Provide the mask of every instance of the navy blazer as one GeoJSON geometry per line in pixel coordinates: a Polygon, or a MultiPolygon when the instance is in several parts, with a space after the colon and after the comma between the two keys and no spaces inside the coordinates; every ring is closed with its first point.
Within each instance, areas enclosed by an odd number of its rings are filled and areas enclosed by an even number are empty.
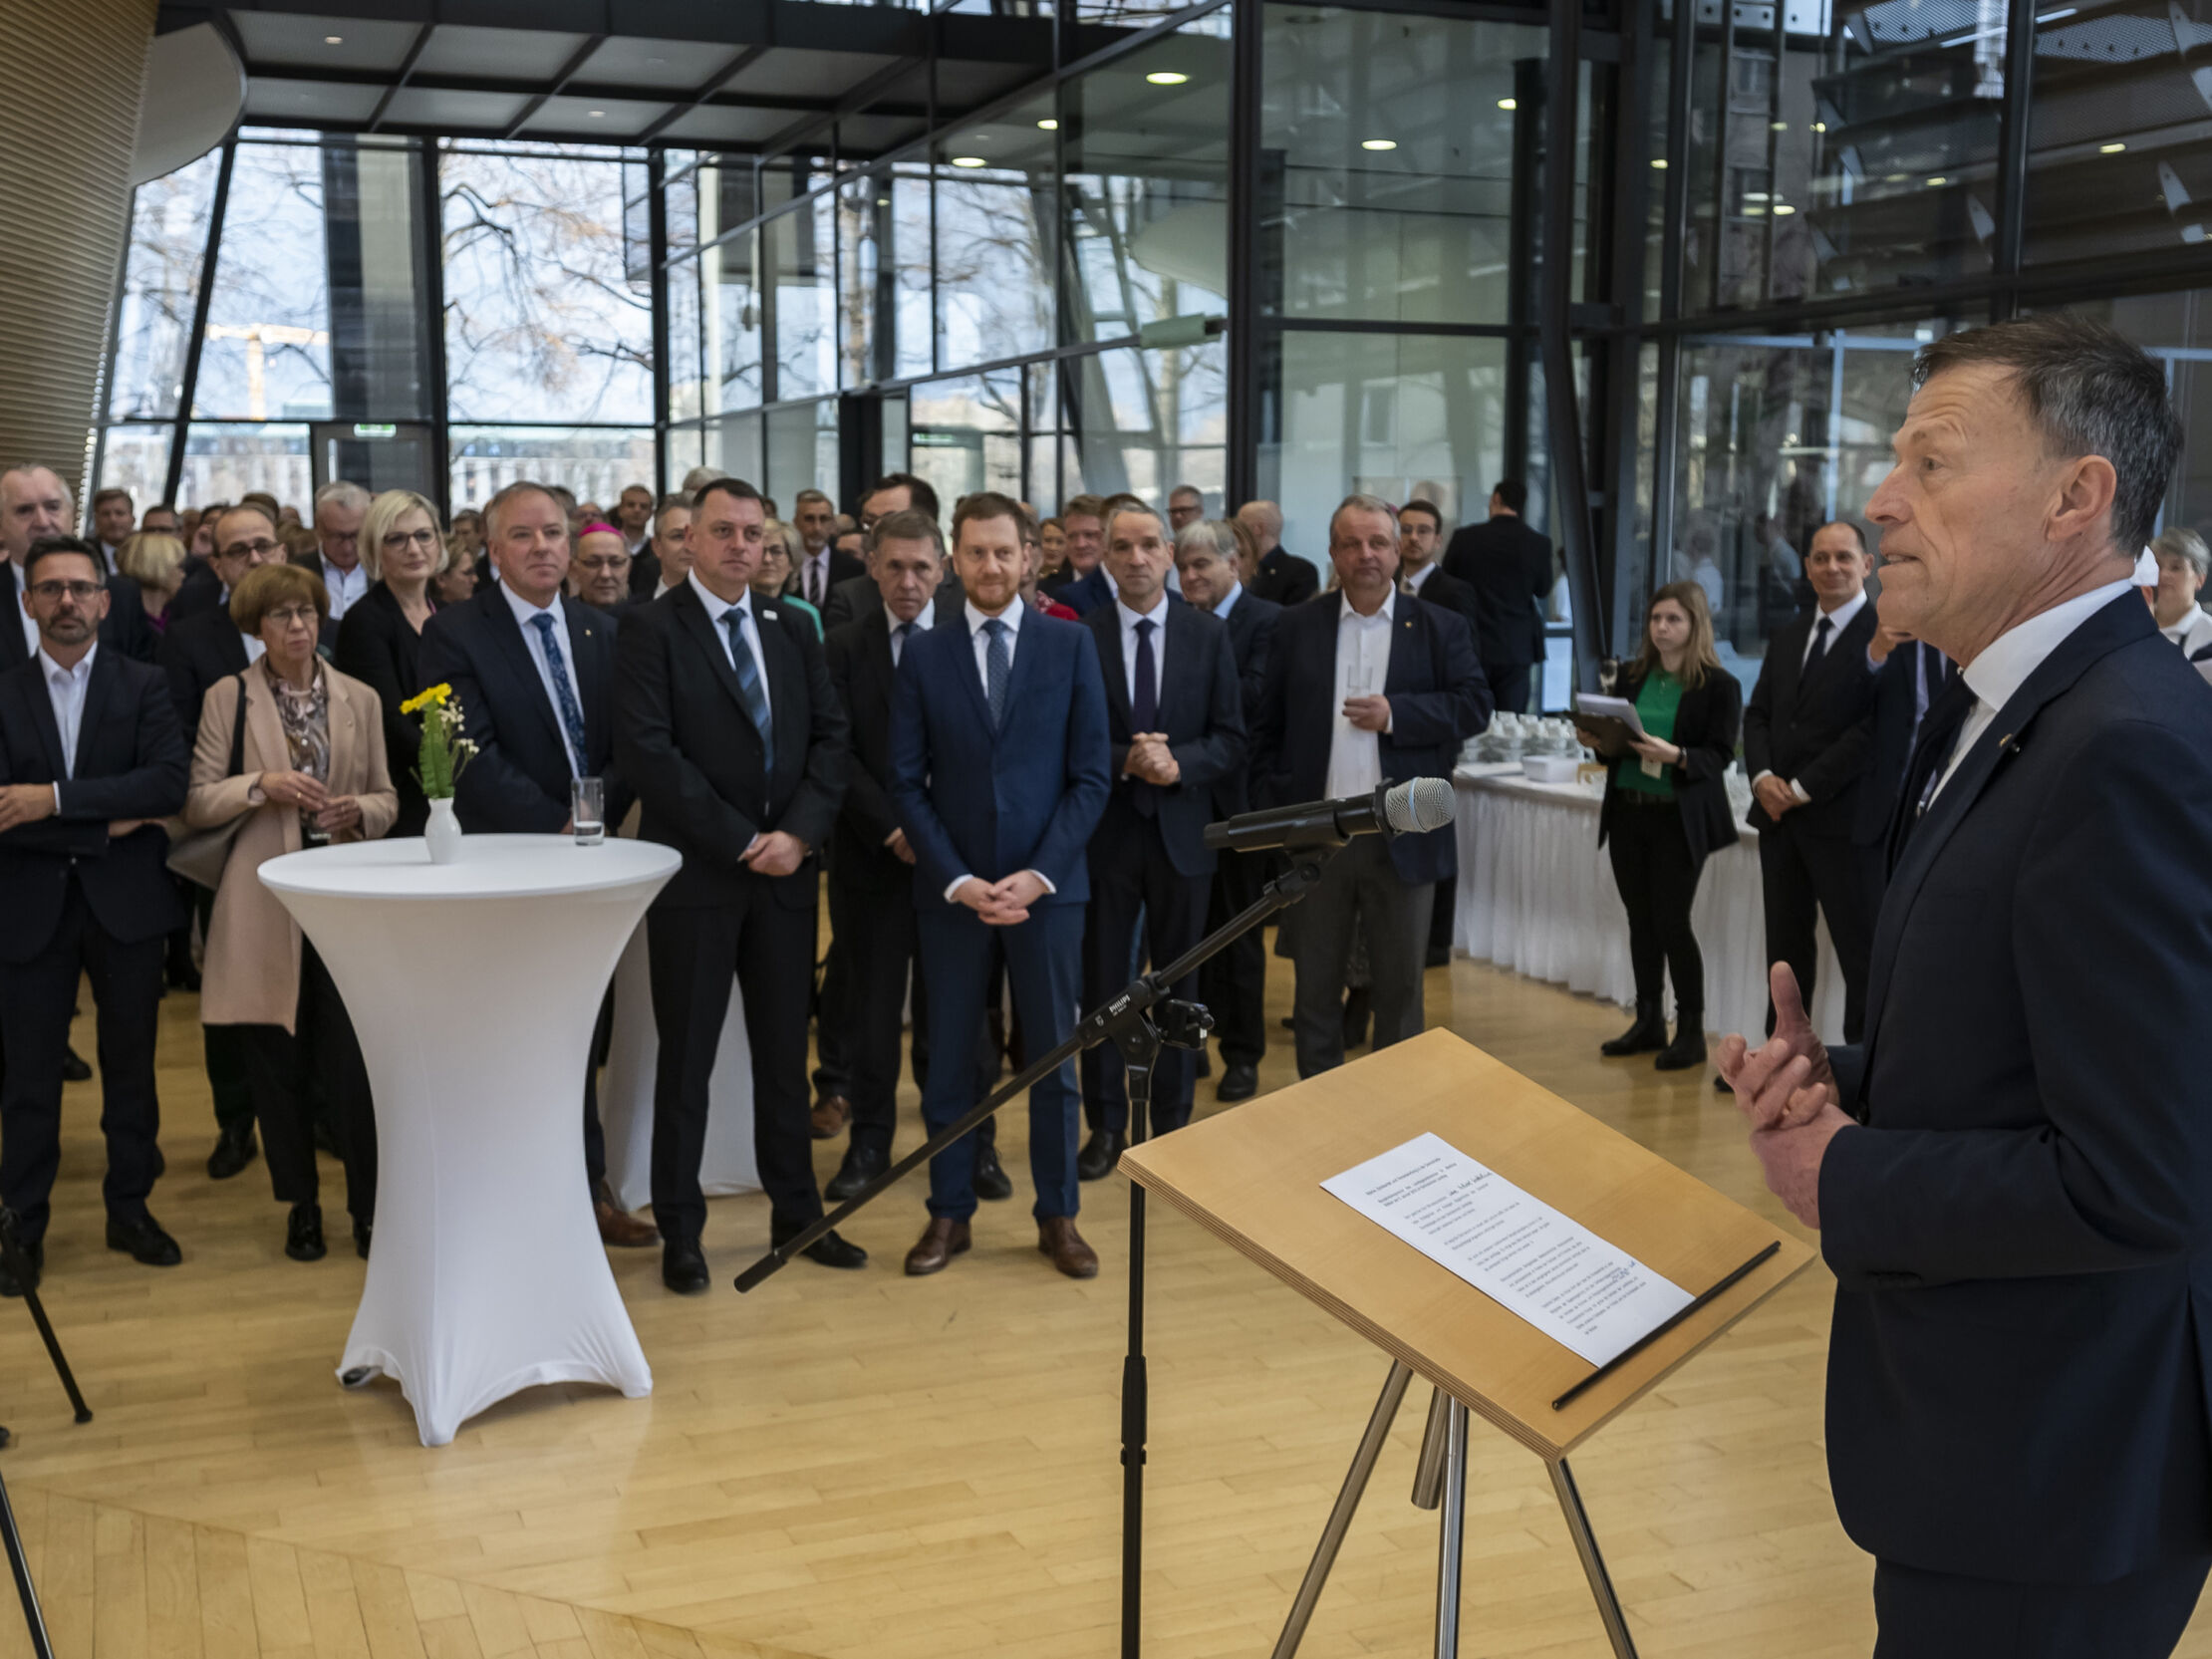
{"type": "MultiPolygon", "coordinates": [[[[1785,815],[1801,832],[1840,838],[1851,834],[1861,776],[1866,771],[1875,681],[1865,657],[1877,625],[1875,601],[1869,597],[1847,627],[1831,639],[1822,659],[1806,674],[1801,660],[1819,615],[1815,609],[1784,625],[1773,636],[1742,722],[1745,771],[1755,780],[1765,771],[1800,785],[1811,800],[1785,815]]],[[[1763,833],[1778,826],[1755,797],[1745,821],[1763,833]]]]}
{"type": "Polygon", "coordinates": [[[890,797],[892,709],[896,700],[897,672],[892,660],[890,624],[887,610],[879,603],[861,617],[829,632],[823,644],[833,686],[849,723],[851,752],[846,789],[832,839],[831,882],[863,885],[873,890],[905,892],[914,868],[888,849],[885,842],[900,825],[890,797]]]}
{"type": "Polygon", "coordinates": [[[183,810],[190,756],[165,680],[158,670],[124,657],[103,643],[93,659],[72,775],[65,780],[61,737],[40,663],[31,662],[0,675],[0,785],[60,783],[58,814],[0,833],[0,961],[25,964],[46,949],[60,921],[70,875],[76,873],[92,914],[104,931],[122,943],[142,943],[183,927],[189,915],[165,864],[169,840],[159,821],[183,810]],[[122,819],[146,821],[128,836],[110,837],[109,824],[122,819]]]}
{"type": "MultiPolygon", "coordinates": [[[[1941,659],[1935,648],[1916,641],[1900,642],[1878,669],[1872,670],[1875,683],[1871,708],[1866,718],[1867,763],[1857,789],[1851,832],[1855,844],[1871,847],[1886,843],[1890,821],[1909,764],[1914,737],[1918,667],[1923,653],[1932,660],[1941,659]]],[[[1929,689],[1931,705],[1942,689],[1931,676],[1929,689]]]]}
{"type": "Polygon", "coordinates": [[[2202,1002],[2212,958],[2212,691],[2157,633],[2139,594],[2129,589],[2090,617],[2032,674],[1966,755],[1907,841],[1878,916],[1863,1044],[1831,1052],[1841,1099],[1867,1125],[1835,1134],[1819,1175],[1822,1250],[1837,1279],[1827,1385],[1828,1465],[1838,1512],[1852,1539],[1877,1557],[1940,1572],[2020,1582],[2102,1582],[2212,1547],[2212,1129],[2200,1040],[2176,1016],[2202,1002]]]}
{"type": "Polygon", "coordinates": [[[1216,789],[1216,811],[1225,818],[1247,810],[1257,715],[1271,658],[1276,627],[1283,608],[1244,589],[1239,594],[1226,620],[1236,657],[1247,741],[1244,762],[1216,789]]]}
{"type": "Polygon", "coordinates": [[[837,697],[814,622],[795,607],[752,597],[774,742],[771,770],[723,640],[691,581],[626,615],[617,646],[615,757],[644,807],[639,837],[680,849],[685,863],[654,903],[660,909],[742,903],[750,883],[767,882],[780,903],[811,910],[818,900],[818,853],[832,832],[847,781],[849,724],[837,697]],[[779,830],[789,833],[814,850],[789,877],[758,876],[740,861],[756,835],[779,830]]]}
{"type": "MultiPolygon", "coordinates": [[[[566,738],[521,630],[502,589],[494,584],[458,605],[440,608],[420,634],[416,690],[448,683],[463,713],[462,735],[478,747],[455,781],[455,813],[464,829],[474,833],[560,833],[571,818],[571,772],[566,738]]],[[[585,725],[587,774],[603,778],[606,822],[616,826],[626,817],[633,797],[614,752],[615,622],[573,596],[561,601],[585,725]]]]}
{"type": "Polygon", "coordinates": [[[1115,596],[1101,560],[1089,572],[1074,580],[1047,592],[1046,596],[1053,599],[1075,611],[1079,617],[1088,616],[1093,610],[1112,605],[1115,596]]]}
{"type": "MultiPolygon", "coordinates": [[[[1495,703],[1466,625],[1457,614],[1400,593],[1394,600],[1391,652],[1383,691],[1391,705],[1392,729],[1377,736],[1383,781],[1396,784],[1421,775],[1450,779],[1463,740],[1487,728],[1495,703]]],[[[1337,631],[1345,601],[1338,591],[1285,610],[1278,620],[1267,682],[1254,725],[1252,782],[1260,805],[1286,806],[1324,800],[1330,750],[1338,711],[1336,658],[1337,631]]],[[[1448,826],[1433,832],[1395,836],[1390,844],[1399,877],[1411,885],[1450,879],[1456,872],[1456,830],[1448,826]]]]}
{"type": "Polygon", "coordinates": [[[957,622],[911,640],[902,655],[892,726],[892,802],[917,858],[914,895],[917,908],[943,904],[946,887],[965,874],[992,883],[1024,869],[1034,869],[1055,888],[1038,906],[1082,904],[1089,896],[1086,848],[1106,805],[1110,787],[1107,697],[1092,636],[1084,626],[1028,610],[1019,621],[1001,726],[994,733],[965,609],[957,622]]]}
{"type": "Polygon", "coordinates": [[[1140,787],[1152,790],[1160,835],[1174,869],[1184,877],[1210,876],[1218,857],[1204,842],[1204,828],[1214,815],[1218,788],[1243,774],[1248,744],[1235,653],[1227,624],[1187,603],[1165,605],[1160,689],[1155,729],[1165,732],[1180,774],[1177,784],[1164,789],[1125,776],[1126,759],[1134,727],[1121,633],[1121,607],[1116,603],[1095,609],[1082,620],[1094,638],[1105,686],[1109,724],[1111,795],[1092,845],[1140,831],[1135,791],[1140,787]]]}

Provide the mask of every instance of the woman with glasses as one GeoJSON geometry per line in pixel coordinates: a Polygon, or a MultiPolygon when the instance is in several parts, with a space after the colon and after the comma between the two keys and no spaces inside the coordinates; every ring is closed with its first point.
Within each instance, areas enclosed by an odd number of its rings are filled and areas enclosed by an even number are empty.
{"type": "Polygon", "coordinates": [[[756,601],[771,600],[790,607],[812,623],[819,639],[823,636],[824,626],[819,610],[799,595],[791,585],[797,568],[799,539],[795,526],[771,517],[763,526],[762,556],[750,583],[756,601]]]}
{"type": "Polygon", "coordinates": [[[340,622],[333,658],[336,668],[373,689],[382,701],[387,767],[399,797],[399,815],[391,834],[414,837],[422,833],[429,809],[415,776],[421,728],[414,716],[402,714],[400,705],[422,689],[417,667],[421,630],[437,606],[432,584],[448,562],[446,544],[430,501],[413,491],[391,490],[377,495],[364,518],[359,545],[363,567],[373,583],[340,622]]]}
{"type": "Polygon", "coordinates": [[[207,691],[196,738],[184,817],[194,829],[212,829],[241,819],[215,892],[203,969],[201,1016],[205,1024],[239,1026],[249,1083],[276,1199],[290,1207],[285,1253],[295,1260],[312,1261],[326,1254],[311,1121],[309,1079],[320,1077],[343,1152],[356,1248],[368,1256],[374,1216],[377,1143],[366,1069],[349,1016],[329,972],[284,906],[255,876],[265,860],[306,847],[382,837],[393,824],[399,805],[387,769],[382,710],[371,688],[321,662],[315,648],[330,605],[326,587],[312,571],[272,563],[245,574],[230,596],[229,615],[242,634],[260,639],[266,650],[258,663],[217,683],[207,691]]]}

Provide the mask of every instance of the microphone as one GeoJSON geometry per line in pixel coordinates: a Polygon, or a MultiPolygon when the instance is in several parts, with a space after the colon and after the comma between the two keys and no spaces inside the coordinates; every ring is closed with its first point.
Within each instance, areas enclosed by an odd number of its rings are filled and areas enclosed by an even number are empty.
{"type": "Polygon", "coordinates": [[[1380,833],[1392,836],[1438,830],[1453,822],[1456,804],[1453,784],[1442,778],[1420,777],[1395,785],[1378,785],[1371,795],[1245,813],[1205,827],[1204,838],[1208,848],[1249,851],[1339,846],[1356,835],[1380,833]]]}

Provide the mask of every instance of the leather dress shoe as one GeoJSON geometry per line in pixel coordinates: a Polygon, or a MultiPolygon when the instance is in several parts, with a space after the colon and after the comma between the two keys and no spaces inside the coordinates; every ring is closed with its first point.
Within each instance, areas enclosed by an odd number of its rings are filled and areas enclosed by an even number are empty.
{"type": "Polygon", "coordinates": [[[849,1146],[838,1171],[824,1189],[824,1198],[840,1204],[855,1196],[888,1168],[888,1155],[871,1144],[862,1142],[856,1138],[849,1146]]]}
{"type": "Polygon", "coordinates": [[[223,1127],[207,1162],[207,1172],[211,1180],[226,1180],[242,1172],[258,1154],[258,1147],[251,1118],[223,1127]]]}
{"type": "Polygon", "coordinates": [[[1111,1173],[1128,1143],[1125,1135],[1101,1128],[1090,1136],[1078,1155],[1077,1170],[1079,1180],[1086,1182],[1099,1180],[1111,1173]]]}
{"type": "Polygon", "coordinates": [[[1256,1092],[1256,1067],[1246,1062],[1230,1062],[1225,1064],[1224,1074],[1217,1088],[1217,1099],[1224,1102],[1237,1102],[1251,1098],[1256,1092]]]}
{"type": "Polygon", "coordinates": [[[9,1270],[4,1260],[0,1260],[0,1297],[19,1298],[27,1290],[36,1290],[41,1280],[44,1258],[43,1240],[20,1244],[19,1252],[28,1268],[28,1283],[19,1282],[14,1273],[9,1270]]]}
{"type": "Polygon", "coordinates": [[[665,1242],[662,1275],[665,1286],[678,1294],[694,1295],[707,1291],[710,1281],[706,1262],[698,1244],[691,1241],[670,1240],[665,1242]]]}
{"type": "Polygon", "coordinates": [[[136,1221],[128,1221],[112,1216],[108,1220],[106,1237],[108,1248],[128,1253],[140,1263],[153,1266],[172,1266],[182,1262],[181,1250],[175,1241],[149,1215],[136,1221]]]}
{"type": "Polygon", "coordinates": [[[319,1205],[300,1204],[292,1207],[288,1218],[287,1235],[284,1253],[292,1259],[305,1262],[323,1259],[327,1252],[319,1205]]]}
{"type": "Polygon", "coordinates": [[[615,1203],[611,1191],[603,1180],[594,1191],[594,1212],[599,1236],[604,1245],[616,1247],[644,1247],[661,1240],[656,1226],[621,1210],[615,1203]]]}
{"type": "Polygon", "coordinates": [[[90,1080],[93,1074],[91,1065],[76,1052],[73,1046],[65,1046],[65,1056],[63,1064],[63,1075],[65,1082],[78,1083],[90,1080]]]}
{"type": "Polygon", "coordinates": [[[979,1199],[995,1202],[1010,1199],[1014,1188],[997,1155],[994,1144],[986,1144],[976,1148],[970,1185],[979,1199]]]}
{"type": "Polygon", "coordinates": [[[1099,1270],[1098,1256],[1081,1237],[1072,1217],[1040,1219],[1038,1251],[1050,1257],[1055,1268],[1065,1275],[1080,1279],[1094,1278],[1099,1270]]]}
{"type": "Polygon", "coordinates": [[[358,1256],[364,1260],[369,1259],[373,1241],[373,1221],[354,1220],[352,1230],[353,1238],[358,1256]]]}
{"type": "Polygon", "coordinates": [[[832,1139],[845,1130],[853,1114],[850,1100],[840,1095],[825,1095],[811,1110],[811,1135],[818,1140],[832,1139]]]}
{"type": "MultiPolygon", "coordinates": [[[[864,1266],[869,1258],[865,1249],[844,1240],[835,1231],[831,1231],[799,1252],[802,1257],[833,1268],[856,1269],[864,1266]]],[[[778,1247],[801,1232],[804,1228],[771,1223],[771,1243],[778,1247]]]]}
{"type": "Polygon", "coordinates": [[[904,1270],[908,1276],[925,1276],[942,1270],[954,1256],[968,1251],[971,1244],[969,1222],[941,1218],[932,1218],[918,1242],[905,1256],[904,1270]]]}

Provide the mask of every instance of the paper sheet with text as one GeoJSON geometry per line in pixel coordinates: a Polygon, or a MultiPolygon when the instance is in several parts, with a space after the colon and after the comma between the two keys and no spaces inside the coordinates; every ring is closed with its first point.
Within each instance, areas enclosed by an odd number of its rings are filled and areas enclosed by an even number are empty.
{"type": "Polygon", "coordinates": [[[1525,1321],[1595,1365],[1602,1365],[1692,1301],[1692,1294],[1429,1132],[1321,1183],[1326,1191],[1487,1294],[1525,1321]]]}

